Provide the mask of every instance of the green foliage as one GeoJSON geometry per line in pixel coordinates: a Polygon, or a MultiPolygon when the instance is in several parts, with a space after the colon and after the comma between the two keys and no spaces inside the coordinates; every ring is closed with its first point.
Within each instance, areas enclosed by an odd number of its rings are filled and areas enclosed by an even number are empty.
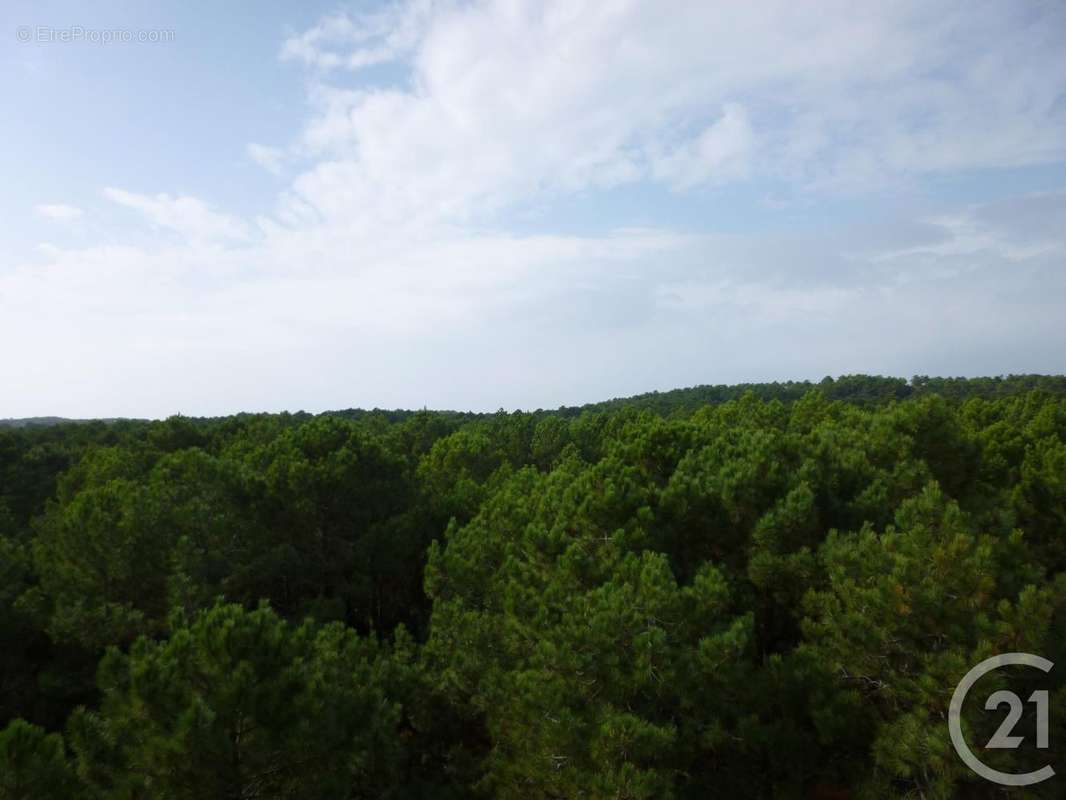
{"type": "Polygon", "coordinates": [[[42,729],[17,718],[0,732],[0,800],[69,800],[83,795],[73,771],[67,760],[62,737],[57,734],[48,734],[42,729]]]}
{"type": "Polygon", "coordinates": [[[388,698],[390,674],[387,655],[374,640],[363,639],[341,625],[292,627],[265,606],[250,612],[233,605],[218,605],[191,622],[175,617],[168,639],[159,643],[141,637],[126,655],[112,648],[100,665],[99,680],[103,698],[99,712],[79,711],[71,720],[71,737],[83,779],[101,797],[241,798],[246,797],[381,797],[396,778],[399,706],[388,698]]]}
{"type": "Polygon", "coordinates": [[[634,475],[619,462],[589,468],[572,458],[546,478],[526,469],[499,491],[469,526],[453,532],[446,550],[433,551],[426,581],[435,602],[429,657],[440,665],[447,687],[484,717],[494,743],[484,784],[501,797],[613,796],[662,797],[670,795],[679,771],[704,748],[693,742],[719,742],[731,671],[746,650],[751,618],[730,613],[729,589],[721,573],[707,564],[687,586],[678,584],[665,557],[641,549],[650,515],[634,475]],[[637,520],[621,528],[612,524],[630,518],[637,520]]]}
{"type": "MultiPolygon", "coordinates": [[[[994,653],[1027,650],[1066,663],[1066,379],[1056,376],[956,379],[845,376],[821,381],[678,390],[555,412],[472,414],[375,410],[27,426],[0,429],[0,726],[0,797],[180,798],[184,797],[639,798],[993,797],[955,757],[944,720],[952,689],[971,666],[994,653]]],[[[1066,738],[1066,686],[1060,677],[1010,675],[1011,687],[1051,690],[1052,742],[1066,738]]],[[[975,705],[963,717],[971,742],[986,741],[998,720],[975,705]]],[[[1017,772],[1032,766],[1033,753],[987,753],[996,768],[1017,772]]],[[[1017,796],[1060,797],[1055,781],[1017,796]]]]}

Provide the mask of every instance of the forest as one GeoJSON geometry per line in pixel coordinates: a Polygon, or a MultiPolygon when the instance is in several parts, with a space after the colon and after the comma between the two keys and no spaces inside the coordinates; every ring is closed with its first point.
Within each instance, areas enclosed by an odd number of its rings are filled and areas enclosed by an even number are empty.
{"type": "MultiPolygon", "coordinates": [[[[856,375],[814,382],[700,387],[536,412],[343,411],[0,426],[0,800],[274,798],[512,799],[613,798],[1058,798],[1066,795],[1066,668],[1041,677],[1050,693],[1051,750],[987,750],[981,758],[1002,771],[1020,772],[1049,760],[1060,775],[1040,785],[1010,791],[979,779],[955,754],[945,720],[952,691],[973,664],[1002,652],[1030,652],[1066,666],[1066,377],[1050,376],[908,380],[856,375]]],[[[963,717],[971,742],[984,743],[1002,719],[975,702],[963,717]]]]}

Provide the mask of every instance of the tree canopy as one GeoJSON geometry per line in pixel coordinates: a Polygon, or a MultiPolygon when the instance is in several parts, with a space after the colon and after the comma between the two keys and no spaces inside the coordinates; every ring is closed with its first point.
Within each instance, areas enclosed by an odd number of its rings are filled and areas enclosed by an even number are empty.
{"type": "MultiPolygon", "coordinates": [[[[952,749],[945,718],[953,689],[972,665],[999,652],[1025,651],[1066,663],[1066,379],[1056,376],[956,379],[849,376],[819,382],[696,388],[561,410],[487,414],[361,411],[0,427],[0,800],[8,798],[544,798],[961,798],[1001,796],[964,766],[952,749]]],[[[1066,682],[1053,674],[1037,687],[1049,690],[1053,763],[1066,775],[1066,682]]],[[[1002,750],[985,759],[1004,771],[1023,772],[1035,754],[1002,750]]],[[[976,742],[996,726],[977,704],[963,721],[976,742]]],[[[1061,777],[1016,796],[1062,797],[1061,777]]]]}

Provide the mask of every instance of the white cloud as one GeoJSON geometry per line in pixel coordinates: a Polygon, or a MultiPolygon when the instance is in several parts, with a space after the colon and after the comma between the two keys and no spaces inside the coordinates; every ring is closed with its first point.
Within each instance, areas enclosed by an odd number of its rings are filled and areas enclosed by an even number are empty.
{"type": "MultiPolygon", "coordinates": [[[[977,268],[990,256],[1007,264],[1051,257],[1066,258],[1066,240],[1060,231],[1046,231],[1020,230],[1009,221],[997,220],[993,209],[979,206],[924,220],[924,224],[939,231],[940,235],[935,241],[918,243],[898,249],[883,250],[869,256],[870,263],[891,265],[908,264],[912,269],[927,266],[942,275],[962,274],[977,268]]],[[[1035,204],[1058,214],[1061,225],[1066,194],[1031,195],[1016,201],[1032,210],[1035,204]]],[[[897,280],[912,279],[912,273],[897,271],[897,280]]]]}
{"type": "Polygon", "coordinates": [[[431,0],[412,0],[411,2],[393,3],[378,11],[356,15],[339,12],[324,17],[316,25],[299,35],[288,38],[281,47],[282,60],[298,60],[307,65],[327,70],[337,68],[356,70],[375,65],[394,61],[410,52],[418,42],[428,21],[432,5],[431,0]]]}
{"type": "Polygon", "coordinates": [[[38,215],[49,219],[60,221],[71,221],[79,218],[84,214],[81,208],[65,204],[38,204],[34,209],[38,215]]]}
{"type": "Polygon", "coordinates": [[[742,177],[748,172],[750,155],[753,149],[753,134],[745,109],[735,104],[727,104],[720,119],[707,126],[700,134],[664,155],[652,158],[652,173],[655,178],[669,182],[675,189],[684,189],[713,181],[721,182],[742,177]]]}
{"type": "Polygon", "coordinates": [[[246,240],[250,234],[250,229],[244,222],[232,216],[214,211],[199,199],[187,196],[173,197],[164,193],[153,195],[138,194],[111,187],[103,189],[103,196],[118,204],[138,211],[153,225],[173,231],[193,241],[229,240],[246,240]]]}
{"type": "Polygon", "coordinates": [[[0,380],[17,389],[18,404],[3,414],[49,413],[114,414],[223,413],[235,410],[364,406],[545,407],[703,381],[737,381],[854,372],[953,374],[1066,370],[1061,312],[1066,286],[1061,264],[1066,255],[1066,199],[1053,195],[1021,198],[988,221],[989,207],[966,208],[944,218],[982,220],[985,240],[1010,246],[952,246],[959,229],[908,225],[883,224],[828,237],[682,235],[655,229],[619,230],[603,236],[475,234],[461,229],[391,229],[375,237],[330,226],[277,227],[246,248],[224,248],[205,242],[148,248],[120,246],[48,250],[45,263],[0,273],[0,337],[35,330],[34,348],[17,348],[0,363],[0,380]],[[878,242],[865,271],[845,254],[863,242],[878,242]],[[1028,232],[1021,211],[1045,218],[1049,234],[1028,232]],[[1014,249],[1037,240],[1045,249],[1019,260],[1014,249]],[[55,374],[69,387],[57,394],[55,374]]]}
{"type": "Polygon", "coordinates": [[[283,55],[320,68],[355,66],[404,57],[412,78],[378,88],[340,89],[317,83],[302,146],[320,162],[295,181],[293,196],[331,220],[379,213],[383,219],[469,221],[556,195],[642,181],[661,181],[678,190],[750,179],[787,181],[811,189],[869,189],[940,171],[1040,163],[1066,157],[1066,54],[1053,32],[1066,26],[1066,6],[1038,5],[905,2],[864,6],[833,0],[811,7],[783,0],[736,6],[690,2],[592,4],[501,1],[470,3],[404,3],[368,17],[331,16],[287,43],[283,55]]]}
{"type": "Polygon", "coordinates": [[[280,148],[254,143],[248,143],[246,150],[248,156],[255,162],[274,175],[280,175],[285,158],[285,151],[280,148]]]}

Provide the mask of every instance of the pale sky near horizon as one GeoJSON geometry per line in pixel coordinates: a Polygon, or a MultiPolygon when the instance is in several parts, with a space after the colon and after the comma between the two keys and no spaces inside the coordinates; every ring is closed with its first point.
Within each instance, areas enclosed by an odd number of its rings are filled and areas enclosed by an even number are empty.
{"type": "Polygon", "coordinates": [[[1066,2],[626,2],[413,0],[387,3],[6,2],[0,12],[0,416],[161,416],[354,407],[547,408],[693,384],[796,379],[851,373],[963,375],[1066,371],[1066,2]]]}

